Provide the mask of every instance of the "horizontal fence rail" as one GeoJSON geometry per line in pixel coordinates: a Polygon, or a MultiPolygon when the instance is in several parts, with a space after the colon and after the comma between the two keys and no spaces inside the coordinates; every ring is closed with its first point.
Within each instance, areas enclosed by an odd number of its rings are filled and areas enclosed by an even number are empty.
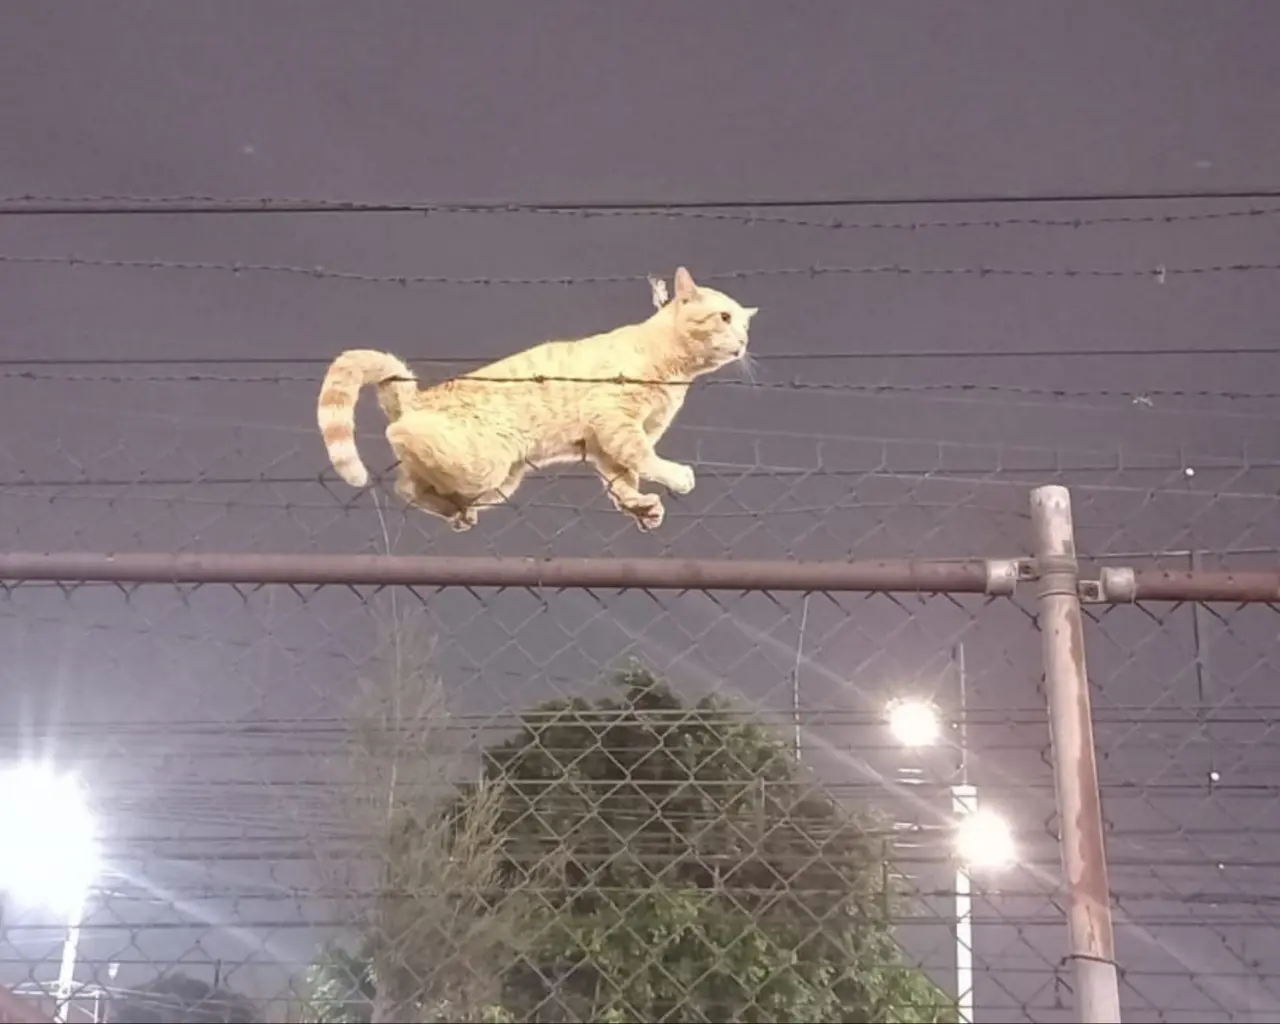
{"type": "MultiPolygon", "coordinates": [[[[1018,582],[1040,578],[1035,559],[880,560],[861,562],[813,562],[683,559],[529,559],[457,556],[303,555],[126,553],[122,554],[0,552],[0,580],[53,582],[178,583],[226,583],[451,587],[455,586],[642,589],[655,590],[749,590],[1012,595],[1018,582]]],[[[1178,572],[1108,566],[1101,569],[1097,579],[1079,581],[1079,597],[1091,603],[1142,602],[1280,602],[1280,570],[1178,572]]]]}
{"type": "Polygon", "coordinates": [[[608,588],[862,592],[1010,593],[1016,580],[1017,562],[972,560],[943,561],[913,560],[809,563],[778,561],[671,559],[519,559],[513,558],[347,555],[182,555],[135,553],[117,555],[0,553],[0,579],[58,582],[186,583],[339,584],[361,585],[608,588]]]}

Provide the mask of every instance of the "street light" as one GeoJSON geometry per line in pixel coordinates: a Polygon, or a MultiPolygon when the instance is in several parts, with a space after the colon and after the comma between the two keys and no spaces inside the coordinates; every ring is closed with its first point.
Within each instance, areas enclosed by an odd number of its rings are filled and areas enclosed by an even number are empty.
{"type": "Polygon", "coordinates": [[[895,738],[904,746],[912,748],[930,746],[938,742],[941,735],[941,721],[937,710],[931,702],[914,699],[896,700],[890,704],[887,713],[888,726],[895,738]]]}
{"type": "Polygon", "coordinates": [[[98,869],[98,850],[95,824],[78,777],[56,772],[46,764],[22,763],[0,773],[0,826],[6,837],[0,848],[0,890],[19,901],[66,913],[79,904],[98,869]]]}
{"type": "Polygon", "coordinates": [[[85,900],[100,866],[97,826],[81,781],[71,773],[58,773],[48,764],[24,762],[0,771],[0,827],[5,837],[0,846],[0,901],[8,899],[58,912],[68,922],[57,984],[56,1021],[66,1021],[79,944],[85,900]]]}
{"type": "Polygon", "coordinates": [[[1002,816],[985,808],[979,809],[975,808],[959,821],[956,832],[956,851],[960,859],[972,869],[997,869],[1009,866],[1016,858],[1016,849],[1009,825],[1002,816]]]}
{"type": "MultiPolygon", "coordinates": [[[[960,1024],[972,1024],[975,1018],[973,952],[972,871],[976,869],[998,869],[1014,861],[1016,851],[1009,825],[999,815],[987,810],[979,810],[977,788],[969,783],[966,717],[967,709],[967,686],[963,646],[956,646],[951,659],[958,685],[959,725],[959,754],[958,777],[949,786],[955,820],[955,875],[953,887],[955,920],[957,1009],[960,1024]]],[[[890,703],[886,711],[887,724],[892,735],[904,747],[917,748],[935,745],[942,739],[943,717],[934,703],[919,699],[900,699],[890,703]]]]}

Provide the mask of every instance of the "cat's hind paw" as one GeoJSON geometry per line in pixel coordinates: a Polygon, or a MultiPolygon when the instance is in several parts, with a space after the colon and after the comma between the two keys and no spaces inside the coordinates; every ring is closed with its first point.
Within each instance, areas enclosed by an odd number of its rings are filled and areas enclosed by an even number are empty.
{"type": "Polygon", "coordinates": [[[643,532],[649,532],[660,527],[665,519],[665,508],[659,495],[645,494],[639,496],[627,506],[626,511],[633,516],[639,529],[643,532]]]}
{"type": "Polygon", "coordinates": [[[449,518],[449,522],[452,529],[456,532],[464,532],[468,531],[475,526],[478,520],[478,515],[475,509],[470,506],[459,511],[449,518]]]}

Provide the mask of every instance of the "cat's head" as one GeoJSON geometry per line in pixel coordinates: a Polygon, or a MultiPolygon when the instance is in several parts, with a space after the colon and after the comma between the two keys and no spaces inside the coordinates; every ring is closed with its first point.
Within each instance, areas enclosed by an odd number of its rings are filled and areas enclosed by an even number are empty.
{"type": "Polygon", "coordinates": [[[749,336],[749,323],[758,311],[756,307],[744,307],[728,295],[714,289],[697,285],[686,268],[680,266],[674,276],[674,295],[670,303],[677,332],[696,360],[701,371],[709,371],[746,357],[749,336]]]}

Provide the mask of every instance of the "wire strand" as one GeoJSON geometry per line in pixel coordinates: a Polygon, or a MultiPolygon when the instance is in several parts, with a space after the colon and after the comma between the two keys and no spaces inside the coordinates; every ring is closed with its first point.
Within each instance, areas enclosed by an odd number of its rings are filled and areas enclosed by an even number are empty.
{"type": "MultiPolygon", "coordinates": [[[[984,383],[873,384],[793,380],[787,381],[755,381],[724,379],[695,380],[691,379],[667,380],[621,376],[591,377],[540,374],[524,377],[501,377],[470,373],[437,381],[422,382],[426,390],[454,388],[469,383],[520,385],[566,384],[688,388],[693,386],[795,391],[827,391],[870,394],[969,393],[1005,394],[1060,399],[1085,398],[1121,398],[1139,404],[1156,399],[1206,398],[1233,401],[1280,399],[1280,391],[1243,391],[1200,388],[1160,388],[1144,389],[1088,388],[1075,389],[984,383]]],[[[317,375],[230,375],[197,373],[136,375],[53,373],[41,371],[0,370],[0,378],[33,382],[146,383],[228,383],[243,384],[320,383],[324,378],[317,375]]]]}
{"type": "MultiPolygon", "coordinates": [[[[730,223],[746,227],[762,225],[833,231],[893,231],[914,232],[936,229],[991,229],[1031,227],[1080,229],[1086,227],[1120,225],[1165,225],[1273,217],[1280,213],[1280,207],[1271,206],[1193,213],[1137,214],[1063,217],[1023,216],[902,221],[848,221],[838,217],[823,219],[757,212],[735,213],[703,207],[564,206],[514,203],[482,204],[418,202],[381,202],[268,198],[220,199],[208,196],[172,197],[89,197],[18,196],[0,198],[0,216],[244,215],[326,214],[527,215],[587,219],[635,218],[730,223]]],[[[744,204],[759,209],[782,208],[764,204],[744,204]]]]}
{"type": "MultiPolygon", "coordinates": [[[[754,354],[754,362],[901,360],[964,359],[1119,358],[1280,355],[1280,345],[1259,346],[1203,346],[1164,348],[1011,349],[995,350],[965,349],[904,350],[873,350],[834,352],[791,352],[754,354]]],[[[332,361],[332,357],[308,356],[216,356],[63,357],[35,356],[0,357],[0,366],[134,366],[225,365],[232,366],[269,365],[326,366],[332,361]]],[[[479,365],[483,361],[471,356],[412,356],[412,361],[420,364],[479,365]]]]}
{"type": "MultiPolygon", "coordinates": [[[[137,270],[274,274],[358,283],[409,286],[427,285],[469,287],[575,286],[649,282],[648,273],[542,277],[508,277],[401,274],[373,274],[285,264],[233,263],[147,259],[121,259],[0,253],[0,265],[48,265],[137,270]]],[[[941,267],[910,267],[897,264],[788,266],[730,270],[700,274],[701,279],[721,282],[780,277],[869,276],[1062,278],[1125,279],[1146,279],[1163,284],[1168,278],[1280,272],[1280,263],[1242,262],[1181,267],[1103,268],[1099,267],[1051,268],[971,266],[941,267]]]]}
{"type": "Polygon", "coordinates": [[[1256,201],[1280,199],[1280,187],[1234,189],[1095,191],[1007,194],[966,194],[914,196],[774,197],[668,200],[527,201],[499,200],[459,203],[443,203],[421,200],[338,200],[274,197],[218,197],[207,195],[139,196],[112,194],[69,196],[23,194],[0,197],[0,205],[21,208],[43,205],[74,212],[100,212],[96,207],[106,205],[122,212],[151,212],[157,208],[190,207],[180,212],[235,212],[260,213],[311,212],[422,212],[445,207],[470,212],[517,212],[527,210],[550,210],[580,212],[717,210],[759,208],[841,208],[974,205],[1017,206],[1025,205],[1210,201],[1256,201]],[[96,208],[77,211],[76,206],[96,208]]]}

